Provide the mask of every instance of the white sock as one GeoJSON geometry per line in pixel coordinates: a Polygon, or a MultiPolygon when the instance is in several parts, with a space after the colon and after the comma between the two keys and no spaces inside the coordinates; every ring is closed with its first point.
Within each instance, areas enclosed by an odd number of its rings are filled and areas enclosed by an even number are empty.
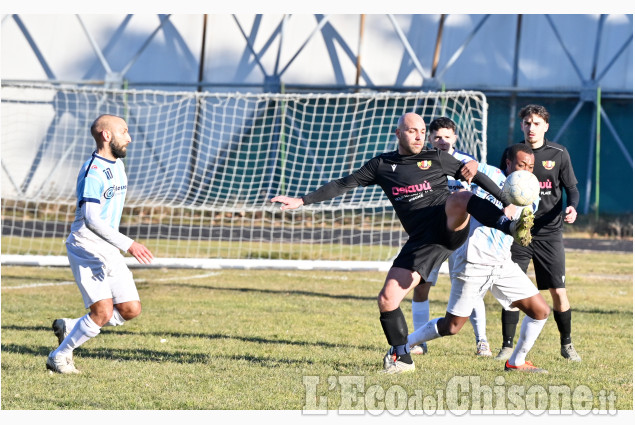
{"type": "Polygon", "coordinates": [[[526,315],[522,322],[519,338],[515,348],[509,360],[509,363],[514,366],[524,365],[527,354],[533,346],[536,340],[540,334],[547,320],[548,319],[539,320],[533,319],[526,315]]]}
{"type": "Polygon", "coordinates": [[[80,318],[70,319],[67,320],[67,322],[68,328],[72,329],[77,323],[81,318],[80,316],[80,318]]]}
{"type": "Polygon", "coordinates": [[[486,314],[484,302],[481,297],[476,303],[472,312],[469,318],[473,328],[475,336],[477,342],[482,340],[487,342],[486,331],[486,314]]]}
{"type": "Polygon", "coordinates": [[[120,313],[116,307],[113,307],[113,314],[111,318],[104,326],[119,326],[124,324],[126,320],[122,317],[120,313]]]}
{"type": "Polygon", "coordinates": [[[419,302],[415,302],[413,299],[412,304],[413,327],[415,331],[416,330],[425,325],[429,320],[429,314],[430,316],[429,307],[429,300],[419,302]]]}
{"type": "Polygon", "coordinates": [[[440,317],[431,320],[421,327],[408,335],[408,343],[411,347],[422,343],[427,341],[441,337],[437,329],[437,322],[441,319],[440,317]]]}
{"type": "Polygon", "coordinates": [[[70,354],[73,350],[81,345],[91,338],[97,336],[100,332],[100,327],[90,318],[90,314],[86,314],[86,315],[78,319],[76,324],[68,335],[53,353],[53,357],[59,354],[66,355],[70,354]]]}

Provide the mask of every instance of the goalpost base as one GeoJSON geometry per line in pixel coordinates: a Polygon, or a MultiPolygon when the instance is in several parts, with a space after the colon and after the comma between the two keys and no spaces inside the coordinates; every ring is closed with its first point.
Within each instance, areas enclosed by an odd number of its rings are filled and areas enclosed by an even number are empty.
{"type": "Polygon", "coordinates": [[[134,141],[129,147],[125,163],[129,186],[119,228],[120,232],[144,244],[158,258],[153,267],[335,269],[340,270],[385,270],[408,237],[384,192],[378,185],[361,187],[333,199],[291,211],[283,211],[270,200],[277,195],[300,196],[354,172],[376,155],[397,149],[394,133],[398,118],[406,112],[418,112],[427,123],[440,116],[455,120],[458,139],[456,149],[486,161],[487,105],[485,94],[476,91],[323,93],[228,93],[114,89],[51,84],[1,83],[2,196],[2,251],[8,256],[22,254],[53,257],[35,261],[27,256],[20,264],[64,265],[65,241],[75,217],[77,173],[96,148],[88,130],[96,116],[106,113],[124,117],[134,141]]]}
{"type": "MultiPolygon", "coordinates": [[[[313,260],[284,260],[262,259],[207,259],[185,258],[155,258],[152,264],[148,265],[138,263],[133,257],[125,257],[126,264],[131,268],[164,268],[205,269],[232,269],[251,270],[264,269],[287,270],[313,270],[336,271],[374,271],[387,272],[393,264],[389,261],[335,261],[313,260]]],[[[69,267],[68,258],[63,256],[28,255],[1,255],[1,265],[24,266],[57,267],[69,267]]],[[[448,264],[444,261],[440,270],[440,274],[448,274],[448,264]]]]}

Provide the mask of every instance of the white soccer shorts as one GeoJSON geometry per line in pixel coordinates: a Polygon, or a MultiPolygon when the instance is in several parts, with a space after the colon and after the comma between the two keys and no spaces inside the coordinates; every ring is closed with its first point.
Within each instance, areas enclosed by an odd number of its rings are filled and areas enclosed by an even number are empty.
{"type": "Polygon", "coordinates": [[[101,252],[95,253],[74,244],[66,243],[67,254],[74,277],[82,296],[86,309],[99,300],[112,298],[114,305],[126,302],[140,300],[138,292],[131,272],[125,263],[124,258],[118,251],[112,251],[106,254],[101,252]]]}
{"type": "Polygon", "coordinates": [[[485,293],[490,290],[494,296],[505,309],[509,309],[511,304],[515,301],[531,297],[540,292],[518,265],[510,260],[501,265],[491,266],[479,265],[470,263],[454,264],[455,268],[451,272],[451,291],[446,312],[459,317],[469,317],[477,300],[484,297],[485,293]]]}

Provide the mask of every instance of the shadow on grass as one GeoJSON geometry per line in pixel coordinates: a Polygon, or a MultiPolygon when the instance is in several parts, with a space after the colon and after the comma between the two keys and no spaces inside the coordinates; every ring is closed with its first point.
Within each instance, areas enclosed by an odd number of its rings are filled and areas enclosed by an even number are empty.
{"type": "MultiPolygon", "coordinates": [[[[172,352],[142,349],[90,349],[80,348],[75,352],[75,356],[79,358],[92,358],[129,361],[161,362],[170,361],[180,363],[204,363],[209,361],[213,358],[207,354],[182,352],[172,352]]],[[[51,347],[34,346],[29,346],[13,344],[2,344],[2,349],[3,353],[12,353],[47,357],[51,350],[51,347]]]]}
{"type": "MultiPolygon", "coordinates": [[[[279,345],[300,346],[304,347],[341,348],[347,349],[378,350],[377,346],[354,344],[340,344],[323,341],[302,341],[274,338],[268,338],[253,336],[230,335],[218,333],[196,333],[165,331],[155,331],[151,332],[143,331],[135,332],[121,329],[121,327],[113,328],[106,327],[102,329],[101,335],[107,335],[146,336],[153,336],[159,338],[195,338],[215,340],[234,340],[242,342],[279,345]]],[[[3,330],[26,331],[35,331],[39,332],[44,331],[51,334],[52,340],[55,340],[50,328],[41,326],[26,326],[8,325],[2,327],[3,330]]],[[[44,354],[48,355],[50,349],[44,354]]]]}
{"type": "Polygon", "coordinates": [[[295,290],[277,290],[240,287],[222,287],[203,285],[179,284],[168,284],[162,286],[173,286],[179,288],[202,289],[208,290],[227,291],[276,295],[285,295],[283,296],[295,295],[317,297],[348,300],[371,301],[375,302],[378,297],[361,296],[346,294],[334,294],[295,290]]]}
{"type": "MultiPolygon", "coordinates": [[[[235,353],[231,354],[219,352],[217,356],[204,353],[174,352],[143,349],[109,349],[105,348],[93,349],[81,347],[74,354],[75,359],[97,359],[115,361],[132,361],[162,363],[169,362],[181,364],[187,364],[212,363],[221,358],[223,363],[230,361],[243,361],[269,367],[296,365],[313,365],[315,361],[308,359],[294,359],[282,357],[255,356],[257,355],[235,353]]],[[[2,353],[9,353],[46,358],[50,352],[52,347],[17,345],[19,344],[1,344],[2,353]]]]}

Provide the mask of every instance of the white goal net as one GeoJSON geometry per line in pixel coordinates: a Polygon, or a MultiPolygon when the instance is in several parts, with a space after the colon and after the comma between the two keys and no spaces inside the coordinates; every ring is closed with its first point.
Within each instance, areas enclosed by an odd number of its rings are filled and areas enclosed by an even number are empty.
{"type": "Polygon", "coordinates": [[[384,268],[405,240],[405,235],[380,187],[359,188],[331,201],[283,212],[269,200],[277,194],[299,196],[354,171],[378,153],[396,149],[395,126],[398,116],[411,110],[422,115],[427,123],[439,116],[451,117],[458,125],[458,148],[485,162],[487,109],[485,96],[479,92],[439,92],[331,94],[258,94],[119,90],[42,85],[1,85],[2,229],[2,263],[64,264],[65,242],[74,216],[76,178],[81,164],[89,158],[95,147],[88,128],[98,115],[106,113],[121,116],[127,121],[132,138],[125,161],[129,181],[128,194],[120,231],[148,246],[157,258],[154,265],[196,267],[384,268]]]}

